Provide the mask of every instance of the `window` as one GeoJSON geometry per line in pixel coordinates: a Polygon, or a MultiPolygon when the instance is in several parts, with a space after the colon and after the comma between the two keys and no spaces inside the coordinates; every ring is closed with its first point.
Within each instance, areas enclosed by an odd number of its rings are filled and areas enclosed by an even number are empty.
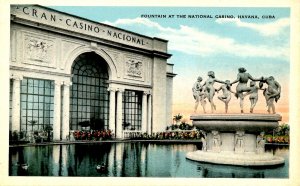
{"type": "Polygon", "coordinates": [[[48,125],[53,125],[53,117],[54,95],[54,81],[37,79],[28,78],[24,78],[21,83],[21,130],[29,131],[42,130],[48,125]]]}
{"type": "Polygon", "coordinates": [[[100,130],[108,127],[109,119],[109,92],[107,91],[108,85],[107,81],[108,79],[107,64],[101,57],[94,53],[86,53],[79,56],[74,62],[72,69],[72,75],[73,73],[72,81],[73,85],[71,86],[70,115],[71,129],[75,130],[79,129],[83,126],[89,126],[93,129],[100,130]]]}
{"type": "Polygon", "coordinates": [[[141,130],[142,110],[142,92],[138,91],[126,90],[125,91],[123,95],[123,113],[122,111],[123,117],[123,129],[126,130],[141,130]]]}

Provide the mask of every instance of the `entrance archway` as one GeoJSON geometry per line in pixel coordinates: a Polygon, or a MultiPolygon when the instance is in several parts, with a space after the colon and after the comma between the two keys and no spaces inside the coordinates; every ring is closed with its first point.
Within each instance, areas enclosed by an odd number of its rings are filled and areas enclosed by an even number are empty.
{"type": "Polygon", "coordinates": [[[108,74],[108,66],[105,60],[94,52],[90,52],[79,55],[74,61],[72,67],[72,84],[70,92],[70,130],[79,130],[83,127],[89,127],[95,130],[107,129],[109,122],[109,92],[107,92],[109,75],[108,74]]]}

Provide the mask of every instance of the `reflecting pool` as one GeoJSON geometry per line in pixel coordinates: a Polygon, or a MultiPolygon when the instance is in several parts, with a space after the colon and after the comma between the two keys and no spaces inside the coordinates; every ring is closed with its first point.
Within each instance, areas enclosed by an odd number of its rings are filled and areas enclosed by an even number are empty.
{"type": "Polygon", "coordinates": [[[238,178],[288,178],[289,156],[289,151],[288,147],[282,146],[267,146],[267,151],[285,158],[285,164],[280,166],[275,167],[253,168],[211,164],[192,161],[185,158],[186,153],[197,150],[200,146],[196,144],[184,144],[158,143],[136,142],[120,143],[102,142],[104,143],[82,144],[54,145],[19,147],[10,147],[9,154],[9,176],[79,176],[86,177],[90,176],[97,177],[183,177],[238,178]],[[28,170],[23,169],[19,164],[29,164],[28,170]]]}

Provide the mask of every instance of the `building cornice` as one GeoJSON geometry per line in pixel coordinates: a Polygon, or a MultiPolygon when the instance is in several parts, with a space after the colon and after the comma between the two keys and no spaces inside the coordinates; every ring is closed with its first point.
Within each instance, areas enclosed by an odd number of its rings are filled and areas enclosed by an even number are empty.
{"type": "Polygon", "coordinates": [[[15,5],[11,7],[11,22],[12,22],[37,28],[43,30],[70,36],[90,41],[97,42],[100,44],[111,46],[125,50],[141,53],[148,55],[168,59],[172,55],[167,53],[167,45],[168,41],[160,38],[153,38],[133,32],[122,29],[76,16],[38,5],[15,5]]]}
{"type": "Polygon", "coordinates": [[[126,82],[114,80],[108,80],[108,83],[116,84],[128,86],[133,86],[143,88],[152,88],[152,87],[151,85],[147,85],[135,83],[126,82]]]}
{"type": "Polygon", "coordinates": [[[71,74],[67,74],[58,72],[54,72],[45,70],[31,69],[32,68],[21,67],[10,65],[10,70],[15,70],[22,71],[31,72],[43,74],[53,75],[57,76],[68,77],[72,77],[72,75],[71,74]]]}
{"type": "Polygon", "coordinates": [[[87,41],[88,42],[95,42],[98,44],[103,45],[109,47],[114,47],[114,48],[127,51],[141,54],[146,55],[150,57],[158,57],[166,59],[168,59],[173,55],[171,54],[153,50],[149,50],[140,48],[134,46],[130,46],[112,41],[82,34],[58,28],[56,28],[46,25],[39,23],[34,22],[20,18],[13,18],[13,15],[11,21],[17,24],[34,28],[39,28],[37,29],[43,30],[47,32],[51,32],[55,34],[59,34],[71,37],[76,38],[87,41]]]}

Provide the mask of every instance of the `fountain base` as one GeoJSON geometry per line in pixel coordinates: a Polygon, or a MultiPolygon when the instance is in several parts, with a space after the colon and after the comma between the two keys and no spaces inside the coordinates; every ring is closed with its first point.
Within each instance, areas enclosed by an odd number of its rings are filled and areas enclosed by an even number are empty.
{"type": "Polygon", "coordinates": [[[191,160],[216,164],[232,165],[243,166],[270,166],[284,164],[284,158],[276,156],[270,153],[258,154],[251,152],[247,153],[239,154],[229,151],[222,151],[218,153],[214,152],[206,151],[201,151],[200,150],[196,151],[187,153],[186,158],[191,160]]]}
{"type": "Polygon", "coordinates": [[[277,114],[206,114],[202,115],[194,115],[190,117],[193,122],[193,125],[204,131],[202,141],[202,151],[189,152],[186,156],[187,158],[192,160],[212,163],[245,166],[266,166],[282,164],[284,163],[284,158],[273,156],[273,154],[267,153],[265,151],[265,143],[262,132],[274,129],[280,124],[277,122],[281,120],[281,116],[277,114]]]}

